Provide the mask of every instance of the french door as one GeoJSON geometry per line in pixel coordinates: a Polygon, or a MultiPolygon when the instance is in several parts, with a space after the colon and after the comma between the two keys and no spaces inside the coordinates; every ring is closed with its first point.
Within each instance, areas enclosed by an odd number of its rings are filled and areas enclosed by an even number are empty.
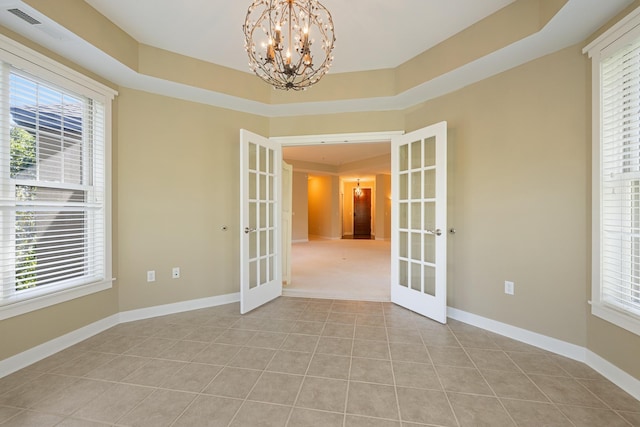
{"type": "Polygon", "coordinates": [[[447,280],[446,276],[447,260],[447,126],[445,121],[419,130],[392,138],[392,236],[391,301],[397,304],[442,323],[446,323],[447,293],[447,280]]]}
{"type": "Polygon", "coordinates": [[[240,133],[240,210],[241,220],[240,224],[241,282],[240,293],[241,313],[244,314],[282,294],[281,224],[280,211],[281,183],[280,185],[282,153],[280,144],[258,135],[242,129],[240,133]]]}

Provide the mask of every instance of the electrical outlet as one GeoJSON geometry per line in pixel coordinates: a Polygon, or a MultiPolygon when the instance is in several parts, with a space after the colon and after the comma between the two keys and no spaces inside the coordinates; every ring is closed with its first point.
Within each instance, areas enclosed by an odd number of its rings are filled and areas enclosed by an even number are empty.
{"type": "Polygon", "coordinates": [[[504,290],[505,294],[512,295],[514,295],[514,282],[510,281],[505,281],[504,284],[504,290]]]}
{"type": "Polygon", "coordinates": [[[180,278],[180,268],[178,267],[174,267],[172,270],[172,278],[175,279],[180,278]]]}
{"type": "Polygon", "coordinates": [[[152,271],[147,271],[147,282],[155,282],[155,271],[151,270],[152,271]]]}

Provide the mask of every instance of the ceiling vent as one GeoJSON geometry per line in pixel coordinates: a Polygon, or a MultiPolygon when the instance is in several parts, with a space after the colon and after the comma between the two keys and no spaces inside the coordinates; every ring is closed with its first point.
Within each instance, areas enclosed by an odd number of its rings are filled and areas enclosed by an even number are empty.
{"type": "Polygon", "coordinates": [[[32,25],[42,24],[41,23],[41,22],[31,16],[23,11],[17,8],[14,8],[6,10],[19,18],[32,25]]]}

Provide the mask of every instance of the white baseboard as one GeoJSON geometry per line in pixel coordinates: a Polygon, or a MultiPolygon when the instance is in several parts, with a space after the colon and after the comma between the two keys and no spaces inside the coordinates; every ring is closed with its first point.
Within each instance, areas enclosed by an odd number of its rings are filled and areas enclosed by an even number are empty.
{"type": "Polygon", "coordinates": [[[0,378],[10,374],[52,355],[110,328],[118,324],[118,313],[100,320],[44,343],[16,355],[0,361],[0,378]]]}
{"type": "Polygon", "coordinates": [[[124,323],[132,321],[141,320],[170,314],[222,305],[240,301],[240,293],[233,293],[218,296],[180,302],[127,311],[119,313],[119,323],[124,323]]]}
{"type": "Polygon", "coordinates": [[[377,302],[390,302],[390,297],[364,297],[361,295],[351,295],[347,292],[343,293],[318,291],[299,289],[283,288],[282,296],[289,297],[311,298],[324,299],[348,300],[377,302]]]}
{"type": "Polygon", "coordinates": [[[586,348],[569,343],[550,337],[524,329],[490,319],[450,307],[448,307],[447,313],[450,318],[487,330],[537,347],[584,363],[592,368],[635,398],[640,400],[640,381],[586,348]]]}
{"type": "Polygon", "coordinates": [[[121,323],[161,316],[186,311],[217,306],[240,301],[240,293],[233,293],[217,296],[134,310],[118,313],[90,324],[64,335],[39,345],[23,352],[0,361],[0,378],[17,371],[41,360],[80,342],[121,323]]]}

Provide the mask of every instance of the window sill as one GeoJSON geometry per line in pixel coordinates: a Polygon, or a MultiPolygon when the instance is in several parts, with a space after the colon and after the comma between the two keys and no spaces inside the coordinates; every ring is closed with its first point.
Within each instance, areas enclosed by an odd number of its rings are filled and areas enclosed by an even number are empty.
{"type": "Polygon", "coordinates": [[[639,318],[616,309],[608,305],[600,303],[593,302],[591,311],[592,315],[596,316],[637,335],[640,336],[640,320],[639,318]]]}
{"type": "Polygon", "coordinates": [[[37,310],[85,296],[112,288],[112,280],[97,282],[82,286],[75,287],[31,298],[9,303],[5,305],[0,305],[0,320],[6,319],[28,313],[37,310]]]}

